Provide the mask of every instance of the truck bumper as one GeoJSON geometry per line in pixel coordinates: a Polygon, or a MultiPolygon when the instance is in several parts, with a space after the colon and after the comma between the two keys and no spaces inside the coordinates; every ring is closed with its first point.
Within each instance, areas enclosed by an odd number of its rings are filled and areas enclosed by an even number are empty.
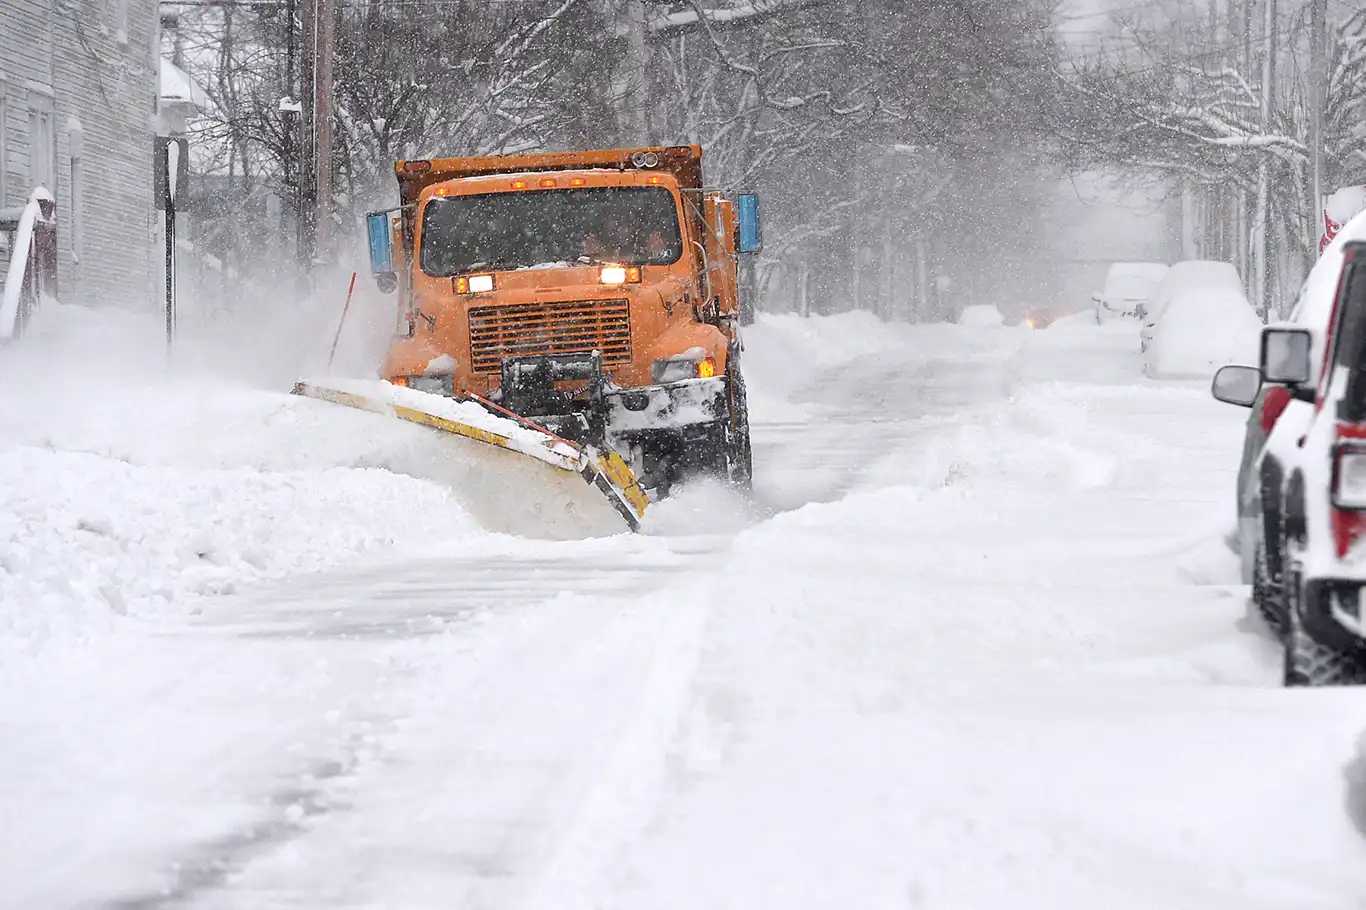
{"type": "Polygon", "coordinates": [[[703,379],[686,380],[665,385],[609,390],[604,395],[608,426],[613,435],[626,435],[715,423],[729,416],[726,382],[723,376],[703,379]]]}

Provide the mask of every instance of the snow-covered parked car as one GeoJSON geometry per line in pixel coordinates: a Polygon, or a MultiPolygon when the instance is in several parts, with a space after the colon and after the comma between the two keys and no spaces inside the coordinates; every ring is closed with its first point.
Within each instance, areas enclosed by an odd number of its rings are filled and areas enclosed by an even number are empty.
{"type": "MultiPolygon", "coordinates": [[[[1260,370],[1243,366],[1233,366],[1219,372],[1214,387],[1215,396],[1232,403],[1251,406],[1237,484],[1238,545],[1245,583],[1251,584],[1253,603],[1275,632],[1283,637],[1289,622],[1284,587],[1285,556],[1282,493],[1289,467],[1296,463],[1303,452],[1300,441],[1305,438],[1314,414],[1313,402],[1294,398],[1285,385],[1263,382],[1260,370]]],[[[1327,347],[1330,326],[1344,265],[1344,247],[1354,241],[1366,241],[1366,215],[1345,226],[1320,258],[1305,281],[1286,325],[1311,333],[1310,386],[1318,385],[1327,347]]]]}
{"type": "Polygon", "coordinates": [[[1001,327],[1004,323],[1004,318],[1001,312],[996,306],[988,304],[965,306],[958,317],[958,324],[962,326],[981,327],[1001,327]]]}
{"type": "Polygon", "coordinates": [[[1146,262],[1116,262],[1109,267],[1103,287],[1093,295],[1095,320],[1099,325],[1118,318],[1140,318],[1146,313],[1157,290],[1169,270],[1167,264],[1146,262]]]}
{"type": "Polygon", "coordinates": [[[1276,539],[1267,538],[1268,546],[1279,546],[1282,620],[1286,651],[1284,679],[1287,686],[1366,683],[1366,256],[1366,242],[1352,241],[1342,246],[1342,265],[1326,336],[1326,359],[1320,376],[1315,372],[1315,333],[1311,327],[1271,326],[1263,333],[1260,372],[1244,367],[1225,367],[1215,379],[1215,396],[1234,403],[1248,403],[1262,382],[1285,384],[1292,398],[1314,405],[1292,446],[1280,446],[1274,457],[1279,469],[1272,489],[1263,489],[1264,502],[1276,503],[1276,539]]]}
{"type": "Polygon", "coordinates": [[[1143,368],[1146,375],[1157,378],[1195,378],[1211,376],[1223,363],[1255,363],[1261,323],[1248,301],[1235,268],[1230,263],[1192,260],[1175,264],[1163,280],[1144,319],[1141,346],[1144,357],[1143,368]]]}

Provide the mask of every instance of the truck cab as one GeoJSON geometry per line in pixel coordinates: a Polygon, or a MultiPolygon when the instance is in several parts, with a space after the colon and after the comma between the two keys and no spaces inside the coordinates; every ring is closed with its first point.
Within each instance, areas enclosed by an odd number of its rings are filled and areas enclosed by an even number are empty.
{"type": "Polygon", "coordinates": [[[381,287],[398,291],[398,332],[380,368],[383,379],[423,392],[486,401],[576,442],[611,446],[627,458],[649,487],[663,491],[690,474],[708,471],[744,485],[750,481],[749,424],[740,362],[738,254],[759,251],[757,199],[742,196],[739,205],[703,186],[701,148],[676,147],[397,162],[400,208],[370,215],[371,264],[381,287]]]}

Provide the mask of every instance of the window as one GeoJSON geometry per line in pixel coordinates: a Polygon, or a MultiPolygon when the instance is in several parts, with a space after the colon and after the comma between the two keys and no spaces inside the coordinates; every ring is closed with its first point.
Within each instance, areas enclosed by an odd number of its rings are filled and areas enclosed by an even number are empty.
{"type": "Polygon", "coordinates": [[[1366,262],[1361,261],[1361,252],[1353,254],[1349,245],[1337,302],[1336,324],[1331,330],[1335,365],[1348,371],[1348,387],[1339,406],[1338,418],[1353,421],[1361,421],[1366,414],[1366,323],[1366,262]]]}
{"type": "Polygon", "coordinates": [[[29,192],[36,186],[43,186],[55,196],[57,192],[56,179],[56,149],[53,101],[50,97],[36,96],[30,103],[30,153],[29,192]]]}
{"type": "Polygon", "coordinates": [[[666,188],[609,187],[438,197],[428,202],[423,212],[420,261],[426,274],[443,277],[480,269],[507,270],[580,261],[592,263],[607,262],[626,265],[672,264],[683,255],[680,222],[675,196],[666,188]]]}

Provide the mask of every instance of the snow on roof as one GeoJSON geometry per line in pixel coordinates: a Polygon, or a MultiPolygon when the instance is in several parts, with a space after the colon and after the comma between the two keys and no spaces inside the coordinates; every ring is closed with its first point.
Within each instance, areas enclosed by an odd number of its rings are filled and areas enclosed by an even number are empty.
{"type": "Polygon", "coordinates": [[[1227,287],[1242,290],[1243,285],[1235,266],[1228,262],[1204,260],[1186,260],[1177,263],[1170,268],[1164,280],[1174,289],[1180,287],[1227,287]]]}
{"type": "Polygon", "coordinates": [[[1344,262],[1343,248],[1350,242],[1366,240],[1366,211],[1347,223],[1322,254],[1302,286],[1298,300],[1289,320],[1293,324],[1310,330],[1312,338],[1312,365],[1316,381],[1322,361],[1333,307],[1344,262]]]}
{"type": "Polygon", "coordinates": [[[189,104],[201,111],[212,111],[215,107],[208,95],[185,71],[163,56],[160,61],[159,96],[162,102],[189,104]]]}

